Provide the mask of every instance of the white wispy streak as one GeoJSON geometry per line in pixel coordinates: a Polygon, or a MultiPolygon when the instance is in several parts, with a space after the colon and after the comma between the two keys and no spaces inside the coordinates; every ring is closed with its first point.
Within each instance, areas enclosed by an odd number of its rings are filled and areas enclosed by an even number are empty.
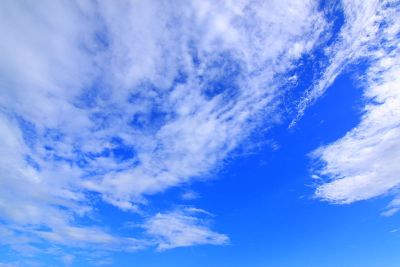
{"type": "Polygon", "coordinates": [[[207,223],[204,219],[199,219],[195,214],[202,213],[208,213],[197,209],[195,210],[187,208],[167,213],[159,213],[147,220],[143,226],[146,230],[147,233],[156,238],[157,248],[159,250],[164,250],[179,247],[184,247],[203,244],[212,244],[216,245],[227,244],[228,238],[226,235],[220,234],[209,230],[207,223]]]}
{"type": "Polygon", "coordinates": [[[331,46],[325,47],[324,50],[328,62],[320,76],[316,78],[313,85],[305,92],[298,105],[298,114],[292,122],[290,127],[294,126],[299,119],[303,116],[307,108],[315,102],[318,98],[322,96],[329,87],[348,65],[360,59],[365,57],[368,52],[371,45],[377,38],[379,23],[382,19],[382,15],[378,10],[384,5],[384,1],[376,0],[369,0],[367,1],[340,1],[342,13],[343,11],[344,22],[338,35],[334,37],[336,39],[331,46]]]}
{"type": "Polygon", "coordinates": [[[175,1],[98,1],[59,1],[2,1],[0,11],[0,56],[2,60],[0,66],[0,218],[4,228],[2,242],[15,248],[24,244],[32,249],[43,239],[55,244],[76,246],[97,245],[111,249],[122,248],[129,251],[154,245],[161,249],[200,244],[223,244],[228,238],[212,231],[197,218],[205,215],[178,212],[157,214],[147,222],[146,231],[155,237],[158,243],[127,237],[121,237],[103,228],[94,220],[91,225],[82,226],[77,221],[90,218],[95,213],[93,197],[98,195],[104,201],[125,211],[139,212],[145,208],[146,197],[208,174],[219,165],[264,118],[276,121],[277,97],[284,92],[278,90],[286,71],[291,70],[303,54],[310,52],[327,26],[314,1],[175,1]],[[153,227],[171,227],[166,232],[153,227]]]}

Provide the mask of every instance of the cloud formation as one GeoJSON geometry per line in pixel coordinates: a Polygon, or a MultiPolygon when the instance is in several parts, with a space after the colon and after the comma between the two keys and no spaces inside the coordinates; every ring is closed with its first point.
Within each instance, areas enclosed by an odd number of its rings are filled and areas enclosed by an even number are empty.
{"type": "MultiPolygon", "coordinates": [[[[399,8],[394,1],[368,1],[357,3],[353,1],[345,1],[344,5],[347,21],[340,34],[357,41],[348,46],[348,55],[345,60],[351,62],[362,57],[367,57],[370,63],[366,74],[361,81],[364,85],[364,94],[366,103],[360,123],[342,138],[331,144],[321,147],[313,155],[323,163],[322,168],[318,170],[318,174],[327,177],[327,181],[319,186],[316,193],[318,197],[337,203],[350,203],[396,192],[400,184],[399,168],[400,156],[400,64],[398,36],[400,32],[399,8]]],[[[383,214],[390,215],[399,209],[398,201],[394,200],[383,214]]],[[[335,57],[332,64],[328,70],[344,63],[340,51],[335,53],[339,58],[335,57]]],[[[324,86],[315,88],[313,92],[321,92],[326,89],[326,83],[324,86]]],[[[333,47],[333,52],[338,47],[333,47]]]]}
{"type": "Polygon", "coordinates": [[[211,231],[204,220],[194,216],[199,213],[206,213],[207,216],[209,214],[203,210],[186,208],[186,209],[177,210],[167,213],[159,213],[147,220],[143,226],[148,234],[154,237],[157,244],[157,250],[164,250],[179,247],[183,247],[204,244],[222,245],[228,243],[228,236],[211,231]]]}
{"type": "MultiPolygon", "coordinates": [[[[96,198],[127,212],[145,212],[147,197],[206,175],[222,164],[223,160],[262,122],[279,120],[278,104],[287,73],[304,54],[311,52],[327,25],[315,1],[222,1],[217,4],[212,1],[173,2],[147,1],[94,2],[90,1],[47,1],[40,3],[3,0],[1,9],[0,120],[1,137],[0,168],[0,218],[4,228],[2,243],[15,248],[25,245],[32,249],[43,240],[65,246],[97,246],[110,249],[121,247],[131,251],[148,246],[149,241],[118,235],[95,222],[84,225],[78,222],[95,215],[96,198]]],[[[223,244],[228,238],[210,230],[201,221],[202,214],[187,214],[183,212],[160,212],[147,222],[146,232],[160,240],[157,248],[162,249],[199,244],[223,244]],[[180,230],[170,229],[177,237],[155,228],[172,221],[180,230]]]]}

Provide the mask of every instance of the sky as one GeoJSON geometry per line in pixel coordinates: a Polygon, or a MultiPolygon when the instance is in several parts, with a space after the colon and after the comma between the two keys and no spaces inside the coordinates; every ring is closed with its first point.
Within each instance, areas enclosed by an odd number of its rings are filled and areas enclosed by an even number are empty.
{"type": "Polygon", "coordinates": [[[0,6],[0,267],[97,266],[184,267],[341,267],[396,267],[400,265],[400,24],[400,2],[396,0],[343,0],[339,1],[295,0],[265,0],[119,1],[3,0],[0,6]]]}

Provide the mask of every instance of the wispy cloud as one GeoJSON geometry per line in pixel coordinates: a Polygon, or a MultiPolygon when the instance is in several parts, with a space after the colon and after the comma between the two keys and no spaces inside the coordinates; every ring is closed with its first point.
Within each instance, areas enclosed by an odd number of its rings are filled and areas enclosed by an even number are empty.
{"type": "MultiPolygon", "coordinates": [[[[343,2],[347,16],[350,18],[342,31],[342,35],[353,39],[362,40],[353,43],[352,55],[365,56],[371,62],[363,81],[365,89],[366,106],[360,123],[342,138],[331,144],[321,147],[313,155],[323,162],[323,167],[318,170],[318,174],[327,177],[327,181],[319,186],[316,193],[318,197],[337,203],[348,203],[371,198],[387,194],[391,192],[396,193],[400,183],[399,171],[400,151],[400,64],[398,36],[400,32],[399,7],[394,1],[364,1],[357,4],[353,1],[343,2]],[[353,27],[359,28],[363,30],[353,30],[353,27]],[[364,39],[370,41],[364,43],[364,39]]],[[[398,201],[393,201],[383,215],[391,215],[399,209],[398,201]]],[[[344,60],[339,60],[340,65],[344,60]]]]}
{"type": "Polygon", "coordinates": [[[188,190],[190,191],[186,191],[182,193],[181,198],[184,200],[192,200],[196,199],[200,197],[198,193],[188,190]]]}
{"type": "MultiPolygon", "coordinates": [[[[0,219],[9,232],[8,244],[12,246],[19,235],[33,245],[44,239],[54,244],[77,246],[96,245],[110,248],[123,247],[135,249],[146,246],[147,240],[138,240],[133,237],[121,237],[100,227],[94,220],[91,225],[82,226],[77,222],[83,218],[89,219],[95,213],[96,197],[125,211],[138,212],[145,208],[146,197],[198,178],[213,171],[248,135],[262,120],[279,120],[278,96],[285,92],[278,89],[286,82],[282,78],[304,54],[310,52],[327,26],[323,15],[314,1],[224,1],[216,3],[212,1],[173,2],[145,1],[137,2],[47,1],[39,4],[31,2],[3,1],[1,5],[0,80],[1,85],[0,98],[0,172],[0,219]]],[[[221,244],[227,240],[226,236],[211,231],[198,218],[185,212],[159,213],[147,222],[147,231],[160,238],[159,249],[198,244],[221,244]],[[151,226],[172,221],[183,230],[169,229],[178,235],[174,237],[151,226]]]]}
{"type": "Polygon", "coordinates": [[[339,74],[343,72],[347,66],[366,56],[377,37],[379,30],[379,24],[382,20],[383,14],[379,13],[385,5],[385,1],[374,0],[366,1],[348,1],[344,0],[339,2],[340,8],[331,8],[331,11],[342,12],[344,22],[340,30],[339,34],[334,36],[334,40],[330,46],[323,46],[323,53],[326,58],[326,63],[323,64],[322,72],[315,79],[312,86],[304,93],[297,106],[298,114],[291,123],[290,127],[294,126],[299,119],[303,116],[307,108],[314,103],[320,97],[324,94],[324,93],[335,80],[339,74]]]}
{"type": "Polygon", "coordinates": [[[159,213],[147,220],[143,226],[147,233],[154,238],[157,245],[157,250],[162,250],[180,247],[184,247],[203,244],[221,245],[226,244],[230,239],[225,235],[214,232],[210,230],[206,219],[197,217],[200,215],[204,215],[204,211],[195,209],[190,209],[186,208],[166,213],[159,213]]]}

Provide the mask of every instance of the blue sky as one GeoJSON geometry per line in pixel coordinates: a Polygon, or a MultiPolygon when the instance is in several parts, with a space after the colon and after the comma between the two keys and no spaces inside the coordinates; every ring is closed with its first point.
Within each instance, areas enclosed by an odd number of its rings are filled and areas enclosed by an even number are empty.
{"type": "Polygon", "coordinates": [[[400,224],[399,166],[400,158],[400,2],[387,0],[351,1],[228,1],[217,1],[2,1],[0,12],[0,199],[0,267],[47,266],[185,266],[276,267],[399,266],[400,224]]]}

